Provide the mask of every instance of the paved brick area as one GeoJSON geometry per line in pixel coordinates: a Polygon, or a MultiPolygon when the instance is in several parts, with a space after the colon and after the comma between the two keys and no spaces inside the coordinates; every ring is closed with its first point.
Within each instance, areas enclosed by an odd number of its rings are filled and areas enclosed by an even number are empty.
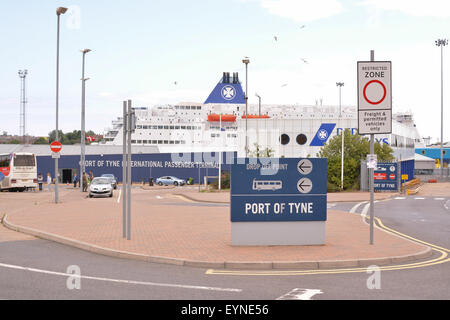
{"type": "MultiPolygon", "coordinates": [[[[53,192],[0,193],[1,202],[0,213],[7,213],[9,223],[43,231],[49,233],[111,249],[154,256],[198,261],[215,262],[234,261],[238,262],[267,261],[317,261],[350,260],[409,255],[423,251],[425,247],[375,229],[375,245],[369,245],[369,230],[359,215],[328,209],[328,219],[326,227],[326,244],[321,246],[291,246],[241,247],[231,246],[231,225],[229,217],[229,207],[225,205],[210,205],[183,201],[174,194],[183,190],[191,197],[197,196],[204,200],[210,199],[214,201],[229,199],[229,193],[213,194],[196,192],[192,187],[171,189],[161,189],[147,190],[137,187],[132,190],[132,240],[122,239],[122,203],[117,189],[113,198],[87,198],[86,194],[65,186],[60,193],[61,203],[53,204],[53,192]]],[[[355,194],[343,193],[341,199],[354,199],[355,194]]],[[[367,200],[363,192],[357,201],[367,200]]],[[[388,194],[380,194],[387,198],[388,194]]]]}

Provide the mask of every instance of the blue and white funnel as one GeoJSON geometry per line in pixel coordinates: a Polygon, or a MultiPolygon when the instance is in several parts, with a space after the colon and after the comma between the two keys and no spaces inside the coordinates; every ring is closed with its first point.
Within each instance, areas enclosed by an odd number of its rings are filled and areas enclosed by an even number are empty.
{"type": "Polygon", "coordinates": [[[239,81],[237,72],[233,73],[233,77],[230,79],[230,73],[224,72],[222,78],[208,97],[204,103],[206,104],[211,103],[218,103],[222,104],[226,103],[239,104],[245,104],[245,96],[240,82],[239,81]]]}

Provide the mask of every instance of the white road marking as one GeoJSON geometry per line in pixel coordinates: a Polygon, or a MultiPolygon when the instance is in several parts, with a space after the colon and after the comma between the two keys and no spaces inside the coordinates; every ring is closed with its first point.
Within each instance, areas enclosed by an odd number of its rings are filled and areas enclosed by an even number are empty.
{"type": "Polygon", "coordinates": [[[319,289],[309,289],[295,288],[286,294],[276,299],[277,300],[311,300],[314,295],[320,294],[324,293],[319,289]]]}
{"type": "Polygon", "coordinates": [[[434,198],[434,200],[439,200],[437,201],[441,200],[445,200],[445,198],[434,198]]]}
{"type": "Polygon", "coordinates": [[[121,196],[122,188],[119,189],[119,194],[117,199],[117,203],[120,203],[121,196]]]}
{"type": "Polygon", "coordinates": [[[350,213],[355,213],[356,211],[359,207],[360,206],[365,203],[367,202],[361,202],[357,204],[351,208],[350,213]]]}
{"type": "MultiPolygon", "coordinates": [[[[85,279],[101,281],[119,283],[141,285],[151,286],[168,287],[187,289],[206,290],[213,291],[238,292],[242,292],[242,289],[212,287],[191,285],[160,283],[140,281],[126,280],[108,278],[88,276],[80,275],[80,279],[85,279]]],[[[52,275],[59,276],[72,277],[76,277],[76,275],[68,273],[58,272],[26,267],[15,265],[6,264],[0,263],[0,267],[19,270],[52,275]]]]}
{"type": "Polygon", "coordinates": [[[426,198],[420,197],[416,197],[413,199],[418,200],[423,200],[426,198]]]}
{"type": "Polygon", "coordinates": [[[158,199],[162,199],[164,198],[158,195],[155,197],[158,199]]]}
{"type": "Polygon", "coordinates": [[[395,197],[394,199],[399,200],[403,200],[407,198],[405,197],[395,197]]]}

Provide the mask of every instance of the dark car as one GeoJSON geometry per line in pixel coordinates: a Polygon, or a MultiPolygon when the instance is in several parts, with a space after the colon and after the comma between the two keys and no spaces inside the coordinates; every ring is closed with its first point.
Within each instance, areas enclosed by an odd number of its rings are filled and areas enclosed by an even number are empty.
{"type": "Polygon", "coordinates": [[[111,181],[111,185],[112,185],[114,189],[117,189],[117,180],[113,174],[102,174],[101,177],[107,178],[111,181]]]}

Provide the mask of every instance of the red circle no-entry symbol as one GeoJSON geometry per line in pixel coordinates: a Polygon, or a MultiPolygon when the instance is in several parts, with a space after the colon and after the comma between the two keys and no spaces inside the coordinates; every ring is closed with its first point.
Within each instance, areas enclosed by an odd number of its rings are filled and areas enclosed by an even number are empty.
{"type": "Polygon", "coordinates": [[[58,141],[53,141],[50,145],[50,147],[51,151],[56,152],[60,152],[62,148],[62,144],[58,141]]]}
{"type": "Polygon", "coordinates": [[[376,105],[380,103],[385,99],[387,91],[385,86],[381,81],[377,80],[372,80],[368,82],[367,83],[364,87],[363,91],[364,99],[369,103],[373,105],[376,105]],[[374,83],[378,83],[377,84],[381,85],[382,89],[383,89],[383,93],[382,97],[378,101],[374,101],[370,100],[367,96],[366,91],[369,85],[374,83]]]}

